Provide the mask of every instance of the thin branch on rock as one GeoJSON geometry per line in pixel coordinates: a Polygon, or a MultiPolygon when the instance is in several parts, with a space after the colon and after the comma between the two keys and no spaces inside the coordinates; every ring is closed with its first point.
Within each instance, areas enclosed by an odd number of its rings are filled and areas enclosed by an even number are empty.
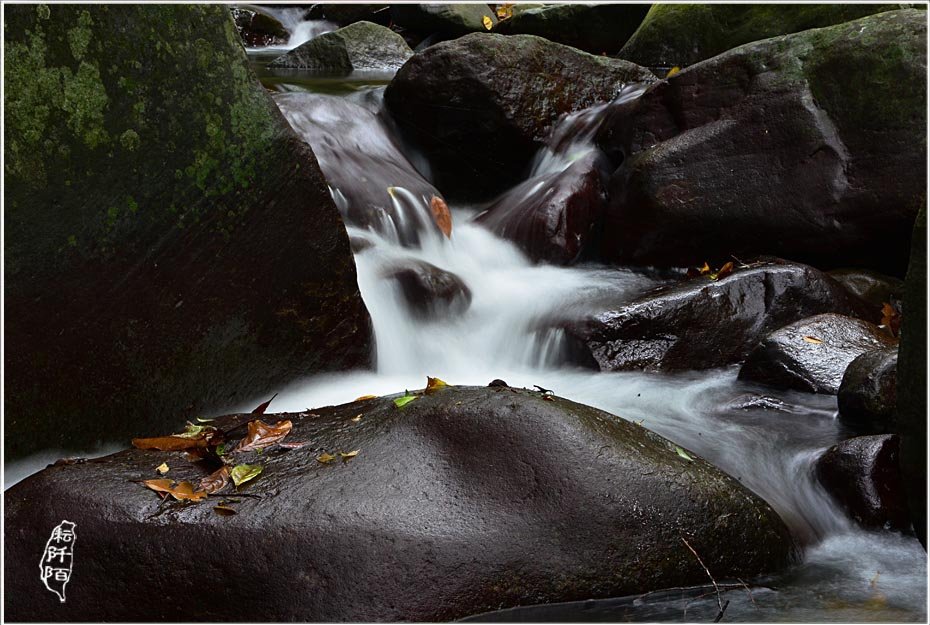
{"type": "Polygon", "coordinates": [[[721,599],[720,589],[716,581],[698,554],[682,535],[681,539],[685,545],[694,556],[705,571],[714,587],[719,611],[714,621],[715,623],[719,622],[722,618],[727,606],[730,604],[728,599],[724,605],[721,599]]]}

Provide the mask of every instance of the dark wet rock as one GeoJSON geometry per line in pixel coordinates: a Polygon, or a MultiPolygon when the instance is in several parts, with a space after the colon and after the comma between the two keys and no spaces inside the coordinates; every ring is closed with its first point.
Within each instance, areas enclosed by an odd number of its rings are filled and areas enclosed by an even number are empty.
{"type": "Polygon", "coordinates": [[[514,242],[533,260],[561,264],[569,264],[580,259],[596,235],[602,219],[606,201],[606,181],[609,175],[609,162],[600,150],[594,149],[561,171],[546,172],[531,178],[502,195],[474,220],[501,236],[514,242]]]}
{"type": "Polygon", "coordinates": [[[328,20],[344,26],[361,21],[366,21],[386,26],[390,21],[391,10],[390,5],[382,4],[337,3],[339,4],[322,4],[321,9],[323,17],[328,20]]]}
{"type": "Polygon", "coordinates": [[[396,281],[405,300],[412,313],[418,317],[428,319],[437,319],[454,317],[463,313],[468,309],[472,297],[470,289],[458,276],[424,261],[409,260],[400,265],[388,268],[382,274],[385,279],[396,281]]]}
{"type": "Polygon", "coordinates": [[[370,361],[371,325],[359,293],[347,234],[311,151],[295,136],[251,71],[227,7],[216,5],[18,5],[5,11],[5,104],[5,410],[7,459],[45,448],[88,448],[100,441],[125,440],[132,434],[159,430],[264,393],[306,374],[365,366],[370,361]]]}
{"type": "Polygon", "coordinates": [[[691,67],[649,88],[639,100],[613,110],[599,137],[600,147],[620,165],[611,182],[602,253],[609,260],[650,265],[692,265],[710,259],[770,254],[825,267],[848,265],[902,275],[906,264],[910,231],[919,208],[925,203],[925,176],[902,173],[926,171],[926,146],[913,138],[926,136],[926,11],[905,10],[886,12],[849,23],[747,44],[691,67]]]}
{"type": "Polygon", "coordinates": [[[398,25],[406,29],[416,32],[425,37],[435,33],[445,37],[456,37],[475,32],[484,32],[488,31],[483,18],[491,19],[492,26],[498,22],[495,12],[486,4],[472,4],[438,3],[436,4],[395,4],[391,6],[392,19],[398,25]]]}
{"type": "Polygon", "coordinates": [[[289,33],[280,21],[269,15],[249,8],[230,7],[236,27],[243,42],[248,47],[261,47],[286,44],[289,38],[289,33]]]}
{"type": "Polygon", "coordinates": [[[910,511],[917,536],[926,549],[927,543],[927,356],[927,308],[927,263],[926,240],[927,236],[926,211],[925,205],[920,211],[913,233],[910,262],[906,279],[899,356],[897,429],[901,439],[901,469],[906,485],[910,511]]]}
{"type": "Polygon", "coordinates": [[[566,4],[544,5],[515,11],[512,17],[500,22],[493,31],[502,34],[530,34],[595,54],[615,55],[638,27],[649,9],[649,4],[625,4],[566,4]]]}
{"type": "Polygon", "coordinates": [[[496,379],[491,381],[488,385],[490,387],[508,387],[509,385],[503,380],[499,379],[496,379]]]}
{"type": "Polygon", "coordinates": [[[771,331],[793,321],[828,311],[850,314],[869,314],[865,307],[830,277],[811,267],[781,261],[761,264],[737,271],[715,282],[700,276],[659,288],[632,301],[627,300],[596,302],[590,308],[594,310],[578,321],[566,323],[566,329],[580,353],[589,355],[598,368],[605,371],[642,369],[666,371],[713,368],[739,362],[771,331]]]}
{"type": "Polygon", "coordinates": [[[276,96],[276,101],[290,124],[313,148],[337,206],[347,224],[372,230],[408,246],[417,246],[425,233],[442,236],[432,217],[430,206],[431,198],[442,196],[417,170],[406,157],[381,116],[364,106],[340,97],[308,93],[290,93],[276,96]]]}
{"type": "MultiPolygon", "coordinates": [[[[766,503],[694,453],[684,459],[674,444],[635,424],[587,406],[525,390],[449,386],[397,408],[390,397],[317,409],[310,413],[264,416],[267,423],[286,418],[294,423],[289,440],[311,442],[307,448],[246,453],[238,461],[263,464],[264,471],[240,490],[262,498],[240,498],[235,516],[221,516],[212,510],[222,495],[200,504],[165,503],[137,481],[155,476],[154,468],[166,460],[174,479],[199,480],[210,468],[188,462],[180,453],[131,450],[78,465],[51,467],[5,492],[5,616],[12,621],[106,621],[150,619],[154,613],[163,621],[449,621],[479,612],[525,604],[617,596],[666,587],[707,583],[706,573],[682,542],[683,535],[719,579],[746,578],[782,569],[793,560],[794,548],[786,526],[766,503]],[[64,518],[77,524],[77,565],[63,605],[37,581],[36,564],[52,528],[64,518]],[[191,593],[215,586],[219,572],[228,601],[190,601],[191,593]],[[359,450],[349,462],[319,463],[319,453],[359,450]]],[[[215,422],[226,430],[255,416],[239,415],[215,422]]]]}
{"type": "Polygon", "coordinates": [[[748,356],[739,373],[739,379],[753,381],[775,387],[815,393],[837,394],[844,374],[851,362],[864,353],[881,348],[895,347],[898,342],[872,323],[835,313],[828,313],[800,320],[773,332],[764,338],[748,356]]]}
{"type": "Polygon", "coordinates": [[[545,141],[552,126],[561,115],[614,99],[623,83],[654,81],[650,71],[622,61],[592,55],[530,35],[508,36],[476,33],[427,48],[405,64],[385,91],[385,101],[394,118],[430,159],[437,186],[447,193],[487,198],[524,179],[529,161],[545,141]]]}
{"type": "Polygon", "coordinates": [[[910,525],[898,461],[899,441],[898,436],[886,434],[853,438],[842,442],[828,449],[818,460],[815,466],[817,477],[826,490],[833,496],[860,525],[870,528],[908,529],[910,525]]]}
{"type": "Polygon", "coordinates": [[[808,4],[804,5],[774,4],[661,4],[653,4],[639,27],[620,52],[620,57],[645,66],[656,67],[686,66],[712,57],[743,44],[781,35],[838,24],[880,12],[899,9],[909,5],[893,4],[808,4]]]}
{"type": "Polygon", "coordinates": [[[334,75],[347,75],[353,72],[396,72],[414,53],[401,36],[386,27],[364,21],[360,21],[331,32],[317,36],[269,63],[269,68],[293,68],[334,75]]]}
{"type": "Polygon", "coordinates": [[[851,362],[844,373],[838,394],[839,417],[841,421],[855,431],[861,433],[893,433],[897,431],[895,417],[897,406],[897,371],[898,349],[896,345],[864,353],[851,362]]]}
{"type": "Polygon", "coordinates": [[[896,303],[903,297],[904,287],[903,280],[873,271],[857,269],[839,269],[826,272],[830,275],[855,295],[879,309],[886,303],[896,303]]]}

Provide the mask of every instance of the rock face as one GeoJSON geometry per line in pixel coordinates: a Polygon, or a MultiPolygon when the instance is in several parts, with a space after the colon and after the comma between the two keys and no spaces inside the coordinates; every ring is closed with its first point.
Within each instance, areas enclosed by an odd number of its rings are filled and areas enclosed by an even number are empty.
{"type": "Polygon", "coordinates": [[[403,296],[412,312],[417,316],[424,319],[445,318],[458,316],[467,310],[471,301],[471,291],[458,276],[426,262],[413,260],[402,265],[386,270],[384,277],[397,283],[403,296]]]}
{"type": "Polygon", "coordinates": [[[391,5],[391,17],[397,25],[415,32],[425,37],[436,33],[445,37],[457,37],[470,33],[488,31],[483,19],[489,19],[492,26],[498,22],[495,12],[486,4],[397,4],[391,5]]]}
{"type": "Polygon", "coordinates": [[[407,246],[418,246],[423,236],[442,236],[432,217],[430,203],[433,197],[441,197],[440,193],[423,177],[404,155],[381,117],[364,106],[340,97],[308,93],[292,93],[276,96],[279,106],[292,126],[314,150],[338,208],[347,224],[374,231],[407,246]]]}
{"type": "MultiPolygon", "coordinates": [[[[287,418],[294,423],[288,440],[311,442],[306,448],[238,454],[235,462],[261,463],[265,470],[239,490],[262,498],[240,498],[235,516],[221,516],[212,510],[222,495],[194,505],[162,504],[156,493],[133,481],[155,477],[154,467],[167,460],[175,480],[197,480],[210,470],[184,460],[180,453],[132,450],[81,464],[55,466],[21,482],[5,493],[6,615],[11,620],[135,620],[156,614],[162,620],[339,621],[448,621],[492,609],[528,604],[624,595],[665,587],[706,583],[706,574],[682,541],[684,536],[716,576],[745,578],[780,569],[792,560],[794,549],[786,527],[767,504],[713,466],[639,426],[586,406],[517,389],[447,387],[397,408],[390,397],[319,409],[312,414],[267,415],[266,422],[287,418]],[[36,563],[51,530],[63,517],[77,524],[76,572],[68,586],[68,604],[62,604],[36,581],[36,563]],[[186,601],[193,589],[211,587],[221,569],[224,587],[237,601],[186,601]],[[361,450],[351,461],[318,462],[320,453],[361,450]],[[256,584],[256,574],[275,583],[256,584]]],[[[216,422],[226,430],[254,414],[216,422]]]]}
{"type": "Polygon", "coordinates": [[[892,433],[897,431],[895,417],[897,405],[897,370],[898,350],[896,345],[882,349],[867,352],[854,359],[844,373],[838,394],[839,417],[843,423],[859,433],[892,433]]]}
{"type": "Polygon", "coordinates": [[[390,5],[382,4],[337,3],[339,4],[324,4],[320,5],[324,18],[343,26],[362,21],[366,21],[386,26],[390,21],[391,12],[390,5]]]}
{"type": "Polygon", "coordinates": [[[902,8],[902,4],[819,4],[797,5],[677,4],[654,4],[637,30],[622,49],[619,56],[641,65],[655,67],[686,66],[709,58],[746,43],[781,35],[838,24],[873,14],[902,8]]]}
{"type": "Polygon", "coordinates": [[[649,10],[650,4],[555,4],[515,11],[512,17],[500,22],[493,31],[502,34],[530,34],[595,54],[606,53],[613,56],[636,30],[649,10]]]}
{"type": "Polygon", "coordinates": [[[828,267],[851,265],[902,276],[907,261],[908,237],[919,207],[926,202],[923,176],[900,175],[906,171],[926,171],[926,150],[922,142],[913,140],[926,134],[926,11],[906,10],[883,13],[845,24],[748,44],[693,66],[653,86],[634,104],[616,109],[599,136],[601,147],[621,166],[612,179],[604,240],[604,258],[651,265],[689,265],[707,258],[769,254],[828,267]]]}
{"type": "Polygon", "coordinates": [[[898,415],[898,432],[901,437],[901,470],[906,485],[909,507],[917,536],[926,549],[927,543],[927,475],[926,471],[927,455],[926,443],[927,439],[927,337],[926,333],[927,317],[926,300],[927,296],[926,207],[922,207],[913,232],[910,263],[906,279],[899,356],[898,415]]]}
{"type": "Polygon", "coordinates": [[[606,182],[610,169],[610,163],[599,149],[590,151],[563,170],[545,173],[531,178],[507,192],[475,219],[501,237],[514,241],[531,259],[559,264],[570,264],[579,259],[590,245],[602,220],[606,202],[606,182]]]}
{"type": "Polygon", "coordinates": [[[868,270],[852,269],[829,270],[828,274],[842,284],[853,294],[879,309],[886,303],[893,303],[898,301],[903,297],[904,287],[903,280],[868,270]]]}
{"type": "Polygon", "coordinates": [[[359,21],[337,30],[317,36],[274,60],[268,66],[272,68],[294,68],[335,75],[346,75],[356,71],[381,72],[395,72],[414,54],[401,36],[385,27],[365,21],[359,21]]]}
{"type": "Polygon", "coordinates": [[[251,9],[232,7],[231,10],[236,27],[245,45],[249,47],[260,47],[285,44],[289,38],[289,34],[285,27],[276,19],[266,14],[251,9]]]}
{"type": "Polygon", "coordinates": [[[818,478],[825,488],[862,527],[906,530],[910,524],[898,462],[899,439],[894,435],[878,435],[853,438],[832,446],[817,462],[815,468],[818,478]]]}
{"type": "Polygon", "coordinates": [[[252,75],[228,9],[219,5],[20,5],[5,12],[5,140],[6,454],[15,458],[44,447],[79,448],[163,428],[279,388],[285,381],[315,372],[363,366],[370,360],[370,322],[360,296],[346,233],[311,151],[293,134],[271,100],[252,75]]]}
{"type": "Polygon", "coordinates": [[[582,354],[582,362],[592,362],[603,371],[638,370],[667,371],[712,368],[742,361],[765,335],[787,323],[819,313],[833,311],[848,314],[866,314],[862,303],[854,299],[835,281],[813,268],[801,264],[766,262],[734,273],[716,281],[700,276],[658,289],[633,301],[604,302],[594,305],[594,312],[584,319],[568,323],[566,330],[577,344],[576,352],[582,354]]]}
{"type": "Polygon", "coordinates": [[[385,93],[386,102],[394,118],[432,162],[436,185],[446,193],[487,198],[522,180],[529,161],[544,142],[551,127],[561,115],[614,99],[623,83],[655,81],[649,70],[618,60],[591,55],[529,35],[508,36],[476,33],[451,41],[437,44],[415,55],[397,74],[385,93]]]}
{"type": "Polygon", "coordinates": [[[872,323],[837,314],[828,313],[801,320],[772,332],[750,353],[739,373],[739,378],[766,384],[773,387],[817,393],[837,394],[846,369],[859,355],[878,349],[896,347],[897,342],[872,323]]]}

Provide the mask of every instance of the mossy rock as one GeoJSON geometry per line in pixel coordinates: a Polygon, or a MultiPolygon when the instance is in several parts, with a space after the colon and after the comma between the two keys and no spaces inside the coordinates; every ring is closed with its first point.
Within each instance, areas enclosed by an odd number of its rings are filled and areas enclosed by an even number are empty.
{"type": "Polygon", "coordinates": [[[284,44],[288,41],[289,33],[279,20],[269,15],[250,8],[238,7],[230,7],[239,34],[246,46],[253,47],[259,47],[284,44]]]}
{"type": "Polygon", "coordinates": [[[498,23],[493,31],[502,34],[528,34],[538,36],[596,54],[604,53],[612,55],[618,52],[638,27],[649,9],[649,4],[567,4],[545,5],[517,10],[518,5],[514,7],[513,16],[498,23]]]}
{"type": "Polygon", "coordinates": [[[396,72],[414,53],[402,37],[388,28],[365,21],[359,21],[335,31],[319,35],[272,61],[268,68],[289,68],[309,70],[318,73],[334,75],[348,75],[354,71],[371,72],[396,72]]]}
{"type": "Polygon", "coordinates": [[[360,298],[346,232],[311,151],[297,138],[251,72],[229,10],[221,5],[18,5],[5,12],[5,139],[6,453],[14,458],[45,447],[83,448],[151,427],[154,432],[206,412],[250,399],[314,371],[353,367],[367,362],[370,343],[369,321],[360,298]]]}
{"type": "Polygon", "coordinates": [[[711,57],[746,43],[780,35],[847,22],[864,16],[909,6],[898,4],[847,4],[653,4],[639,27],[622,48],[618,56],[641,65],[652,67],[686,66],[711,57]]]}

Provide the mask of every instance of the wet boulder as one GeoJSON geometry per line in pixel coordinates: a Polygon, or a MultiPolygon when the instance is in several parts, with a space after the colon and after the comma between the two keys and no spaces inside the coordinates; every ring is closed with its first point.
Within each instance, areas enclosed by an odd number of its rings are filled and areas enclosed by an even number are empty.
{"type": "Polygon", "coordinates": [[[743,44],[781,35],[838,24],[873,14],[902,8],[902,4],[807,4],[799,5],[781,4],[672,4],[658,3],[652,5],[641,24],[619,53],[620,57],[645,66],[656,67],[687,66],[712,57],[743,44]]]}
{"type": "Polygon", "coordinates": [[[359,21],[334,31],[317,36],[269,63],[269,68],[286,68],[307,70],[328,75],[347,75],[353,72],[395,72],[414,54],[402,37],[388,28],[365,21],[359,21]]]}
{"type": "Polygon", "coordinates": [[[879,309],[886,303],[893,304],[900,301],[903,296],[904,286],[904,280],[873,271],[858,269],[839,269],[826,272],[839,282],[853,294],[879,309]]]}
{"type": "Polygon", "coordinates": [[[248,8],[238,7],[230,7],[236,27],[243,42],[248,47],[261,47],[286,44],[289,38],[289,34],[286,28],[275,18],[265,13],[248,8]]]}
{"type": "Polygon", "coordinates": [[[502,34],[526,34],[538,36],[591,53],[615,55],[639,26],[649,9],[649,4],[624,4],[551,4],[515,11],[512,17],[502,21],[494,28],[494,32],[502,34]]]}
{"type": "Polygon", "coordinates": [[[366,21],[386,26],[390,22],[391,10],[390,5],[380,4],[337,3],[319,5],[324,18],[342,26],[346,26],[359,21],[366,21]]]}
{"type": "Polygon", "coordinates": [[[447,38],[460,36],[476,32],[485,32],[489,29],[484,20],[489,20],[492,27],[498,22],[495,12],[486,4],[475,4],[438,3],[434,4],[391,4],[391,15],[394,23],[403,28],[415,32],[424,37],[436,34],[447,38]]]}
{"type": "Polygon", "coordinates": [[[5,12],[5,276],[6,458],[22,456],[42,448],[85,448],[220,410],[315,372],[356,368],[370,363],[371,323],[360,296],[346,231],[311,150],[295,135],[252,73],[228,9],[218,5],[20,5],[5,12]]]}
{"type": "Polygon", "coordinates": [[[523,180],[531,157],[542,147],[552,126],[561,115],[614,99],[623,84],[656,80],[649,71],[626,62],[589,54],[530,35],[507,36],[477,33],[429,47],[408,60],[385,91],[385,101],[394,118],[412,141],[419,145],[432,164],[436,185],[446,193],[486,199],[523,180]]]}
{"type": "Polygon", "coordinates": [[[632,300],[608,298],[590,303],[588,313],[580,319],[565,322],[565,328],[575,347],[575,352],[583,355],[581,363],[592,363],[603,371],[632,370],[668,371],[713,368],[742,361],[766,334],[788,323],[819,313],[831,311],[846,314],[868,314],[866,307],[828,276],[809,266],[781,261],[757,263],[714,281],[699,276],[661,287],[632,300]]]}
{"type": "MultiPolygon", "coordinates": [[[[165,501],[138,481],[158,476],[153,468],[167,461],[172,479],[197,482],[214,467],[187,461],[181,453],[132,450],[78,464],[54,466],[17,484],[5,493],[5,608],[11,621],[130,621],[158,617],[166,621],[449,621],[489,610],[538,603],[610,597],[707,582],[706,573],[681,538],[685,538],[720,580],[779,571],[793,561],[795,549],[785,524],[763,500],[698,456],[637,425],[591,407],[530,391],[499,387],[445,387],[398,407],[390,396],[297,414],[265,415],[263,421],[291,420],[294,426],[285,442],[307,442],[302,448],[228,454],[231,462],[263,465],[260,476],[199,503],[165,501]],[[62,604],[37,581],[36,564],[51,531],[63,518],[76,523],[75,571],[62,604]],[[216,586],[220,570],[226,599],[190,601],[190,596],[216,586]],[[224,500],[237,514],[219,514],[213,507],[224,500]],[[342,461],[338,452],[359,452],[342,461]],[[338,459],[321,462],[324,452],[338,459]]],[[[232,442],[245,435],[243,424],[255,415],[239,415],[215,422],[232,442]]]]}
{"type": "Polygon", "coordinates": [[[458,276],[424,261],[411,261],[386,269],[382,275],[386,279],[395,281],[408,307],[415,316],[424,319],[438,319],[455,317],[465,312],[471,303],[471,291],[458,276]]]}
{"type": "Polygon", "coordinates": [[[593,149],[563,169],[540,173],[515,187],[498,198],[474,220],[501,236],[514,242],[533,260],[566,265],[580,259],[590,247],[602,219],[606,201],[606,181],[609,175],[609,161],[599,150],[593,149]]]}
{"type": "Polygon", "coordinates": [[[442,196],[417,170],[404,154],[390,129],[380,115],[365,106],[342,97],[308,93],[289,93],[276,96],[277,103],[292,127],[313,148],[334,200],[347,224],[376,232],[385,237],[407,246],[418,246],[424,236],[443,236],[433,219],[430,206],[433,198],[442,196]]]}
{"type": "Polygon", "coordinates": [[[851,362],[844,374],[838,392],[839,419],[854,431],[862,433],[896,433],[897,385],[897,370],[898,350],[897,346],[890,346],[885,348],[864,353],[851,362]]]}
{"type": "Polygon", "coordinates": [[[815,466],[816,475],[823,486],[844,508],[857,523],[868,528],[908,529],[910,525],[898,461],[899,440],[896,435],[885,434],[852,438],[831,447],[818,460],[815,466]]]}
{"type": "Polygon", "coordinates": [[[918,210],[925,202],[925,176],[901,173],[926,171],[926,148],[916,137],[926,136],[926,11],[904,10],[882,13],[844,24],[751,43],[692,66],[649,88],[637,102],[615,109],[599,134],[599,144],[620,166],[611,181],[603,247],[606,260],[661,266],[694,264],[705,258],[770,254],[820,266],[856,266],[901,276],[906,268],[910,231],[918,210]]]}
{"type": "Polygon", "coordinates": [[[877,349],[897,347],[897,341],[870,322],[834,313],[827,313],[800,320],[770,333],[751,352],[740,370],[739,379],[753,381],[774,387],[816,393],[837,394],[846,369],[860,355],[877,349]]]}

